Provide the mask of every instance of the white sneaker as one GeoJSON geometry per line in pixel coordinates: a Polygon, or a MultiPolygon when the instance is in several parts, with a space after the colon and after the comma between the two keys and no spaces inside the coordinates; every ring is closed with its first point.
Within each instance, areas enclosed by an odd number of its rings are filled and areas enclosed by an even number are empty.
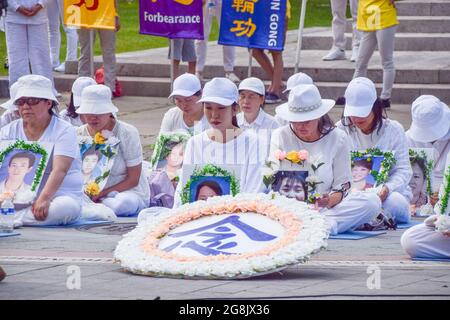
{"type": "Polygon", "coordinates": [[[63,63],[65,62],[61,63],[58,67],[54,68],[54,71],[58,72],[65,73],[65,63],[63,63]]]}
{"type": "Polygon", "coordinates": [[[355,46],[352,49],[352,53],[350,61],[352,62],[356,62],[357,59],[359,54],[359,47],[355,46]]]}
{"type": "Polygon", "coordinates": [[[237,83],[240,82],[240,78],[233,72],[226,72],[226,78],[227,78],[233,82],[237,83]]]}
{"type": "Polygon", "coordinates": [[[346,59],[345,52],[344,50],[337,48],[333,48],[328,54],[322,58],[322,60],[327,61],[340,60],[344,60],[346,59]]]}

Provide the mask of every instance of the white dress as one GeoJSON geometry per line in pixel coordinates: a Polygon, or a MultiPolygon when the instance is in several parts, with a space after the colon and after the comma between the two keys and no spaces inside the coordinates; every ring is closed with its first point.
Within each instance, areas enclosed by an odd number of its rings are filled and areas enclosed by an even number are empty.
{"type": "MultiPolygon", "coordinates": [[[[339,129],[335,128],[315,142],[306,142],[299,139],[293,131],[290,125],[275,130],[272,135],[269,158],[272,162],[276,163],[275,168],[282,170],[293,170],[308,171],[308,176],[315,175],[311,167],[311,163],[324,163],[315,174],[319,181],[324,182],[317,186],[317,191],[322,194],[328,194],[336,192],[343,192],[344,196],[350,188],[351,182],[350,148],[346,134],[339,129]],[[303,167],[296,164],[292,164],[286,160],[278,161],[273,157],[275,150],[280,150],[286,152],[293,151],[299,151],[305,149],[309,154],[309,158],[303,167]]],[[[371,221],[381,211],[381,203],[379,197],[372,193],[355,192],[348,195],[337,205],[331,209],[326,209],[322,211],[328,219],[331,228],[330,233],[334,235],[338,233],[342,233],[354,229],[363,224],[371,221]]]]}
{"type": "Polygon", "coordinates": [[[408,185],[412,176],[412,171],[409,158],[409,151],[404,130],[401,124],[394,120],[384,119],[379,133],[377,129],[371,134],[367,135],[356,127],[351,127],[345,126],[339,121],[336,125],[341,129],[345,131],[350,138],[351,150],[356,151],[364,150],[370,148],[378,148],[384,151],[393,151],[396,162],[390,173],[387,181],[384,185],[388,187],[389,191],[389,195],[383,203],[383,208],[386,213],[394,218],[399,223],[408,223],[410,219],[409,204],[412,198],[412,194],[408,185]]]}

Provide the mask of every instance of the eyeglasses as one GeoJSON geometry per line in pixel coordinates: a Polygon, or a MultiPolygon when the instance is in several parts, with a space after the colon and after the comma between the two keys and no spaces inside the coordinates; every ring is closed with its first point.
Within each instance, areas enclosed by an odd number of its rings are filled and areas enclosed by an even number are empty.
{"type": "Polygon", "coordinates": [[[31,97],[26,97],[28,98],[21,98],[17,99],[14,103],[14,105],[18,106],[22,106],[26,103],[27,105],[32,106],[36,105],[42,101],[48,100],[47,99],[31,97]]]}

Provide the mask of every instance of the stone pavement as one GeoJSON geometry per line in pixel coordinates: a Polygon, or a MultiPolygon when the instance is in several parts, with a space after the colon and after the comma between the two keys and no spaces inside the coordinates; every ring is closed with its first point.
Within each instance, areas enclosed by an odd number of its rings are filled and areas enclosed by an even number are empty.
{"type": "MultiPolygon", "coordinates": [[[[116,234],[102,234],[103,227],[98,227],[88,230],[66,229],[20,228],[20,236],[0,238],[0,264],[9,275],[0,285],[0,299],[156,299],[203,299],[220,298],[241,299],[245,298],[312,299],[368,299],[390,298],[395,299],[450,299],[450,269],[448,263],[411,261],[402,251],[399,241],[403,230],[392,231],[377,237],[354,241],[342,240],[330,240],[327,250],[315,255],[311,261],[303,265],[291,267],[281,272],[252,279],[234,281],[190,280],[145,277],[130,274],[121,270],[120,266],[112,262],[112,253],[121,236],[116,234]],[[75,266],[81,275],[81,288],[70,290],[67,286],[75,266]],[[368,289],[367,282],[374,273],[380,273],[380,289],[368,289]]],[[[171,106],[166,98],[124,97],[113,100],[121,111],[119,117],[137,127],[140,132],[146,155],[150,157],[151,151],[146,145],[154,142],[164,112],[171,106]]],[[[392,118],[400,120],[407,129],[410,123],[409,105],[396,105],[388,112],[392,118]]],[[[115,227],[134,222],[136,218],[120,218],[115,227]]],[[[334,119],[338,119],[342,109],[336,108],[331,112],[334,119]]],[[[274,107],[268,107],[269,112],[273,112],[274,107]]]]}

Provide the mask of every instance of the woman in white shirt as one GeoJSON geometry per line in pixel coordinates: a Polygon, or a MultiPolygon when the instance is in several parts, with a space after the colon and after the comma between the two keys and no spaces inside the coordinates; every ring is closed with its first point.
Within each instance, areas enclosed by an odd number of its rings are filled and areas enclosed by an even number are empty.
{"type": "MultiPolygon", "coordinates": [[[[413,148],[429,148],[433,149],[434,155],[432,182],[437,196],[438,187],[442,182],[444,173],[446,156],[450,151],[450,111],[448,106],[437,98],[430,95],[422,95],[412,103],[412,123],[410,128],[406,133],[408,147],[413,148]]],[[[432,202],[436,203],[436,196],[432,196],[432,202]]]]}
{"type": "Polygon", "coordinates": [[[168,110],[164,116],[161,125],[160,134],[179,131],[181,130],[190,133],[191,135],[203,132],[205,129],[210,128],[203,113],[203,106],[199,101],[202,93],[200,80],[193,74],[186,73],[176,78],[173,84],[173,90],[169,98],[174,100],[176,106],[168,110]]]}
{"type": "Polygon", "coordinates": [[[78,77],[74,82],[72,86],[72,93],[70,98],[70,102],[66,109],[60,112],[60,117],[70,123],[74,126],[77,127],[81,126],[85,123],[80,116],[76,111],[80,106],[81,102],[81,97],[83,89],[91,85],[95,85],[97,84],[95,80],[89,77],[78,77]]]}
{"type": "Polygon", "coordinates": [[[106,184],[100,194],[91,198],[94,202],[98,202],[103,204],[114,211],[117,216],[127,216],[132,215],[149,206],[149,186],[142,168],[143,154],[138,130],[134,127],[124,122],[118,120],[112,115],[119,110],[111,103],[111,90],[107,87],[103,85],[93,85],[85,88],[82,93],[81,105],[77,112],[85,117],[86,124],[76,129],[79,136],[88,136],[95,137],[96,134],[105,130],[111,132],[113,136],[119,140],[119,146],[106,184]]]}
{"type": "Polygon", "coordinates": [[[412,197],[412,194],[408,185],[412,176],[412,171],[409,158],[409,153],[404,129],[400,123],[383,116],[383,107],[377,97],[376,88],[372,81],[366,78],[355,78],[349,84],[345,94],[346,102],[343,119],[337,123],[337,126],[346,132],[349,138],[351,145],[351,150],[356,151],[365,150],[369,148],[378,148],[383,151],[393,152],[396,162],[389,174],[387,181],[382,185],[378,195],[383,204],[384,212],[389,216],[393,217],[397,223],[407,223],[410,219],[409,204],[412,197]]]}
{"type": "Polygon", "coordinates": [[[277,150],[285,152],[307,150],[310,158],[301,166],[296,164],[294,170],[308,171],[309,180],[314,176],[321,183],[317,185],[316,192],[322,194],[317,203],[319,207],[323,208],[323,212],[329,221],[331,234],[344,233],[372,220],[381,211],[381,203],[376,194],[357,192],[346,195],[350,189],[352,180],[350,160],[350,148],[346,134],[335,127],[327,114],[334,105],[334,100],[322,100],[316,85],[300,85],[291,90],[288,102],[276,108],[276,114],[291,124],[277,129],[273,132],[271,142],[269,160],[275,163],[275,170],[293,170],[290,163],[286,160],[277,160],[275,156],[277,150]],[[316,165],[323,163],[315,173],[312,167],[312,163],[316,165]]]}
{"type": "Polygon", "coordinates": [[[9,124],[0,130],[0,140],[18,140],[54,143],[53,155],[48,164],[42,180],[46,183],[41,186],[37,198],[31,207],[18,211],[18,219],[24,225],[55,225],[68,224],[78,219],[81,213],[82,182],[80,154],[75,130],[71,125],[57,117],[54,110],[57,105],[57,100],[53,93],[53,86],[50,80],[44,77],[36,75],[30,75],[19,78],[19,88],[15,98],[15,103],[22,118],[9,124]]]}
{"type": "Polygon", "coordinates": [[[280,126],[273,116],[266,113],[263,108],[265,96],[265,90],[264,83],[258,78],[251,77],[244,80],[239,84],[239,104],[241,112],[237,114],[237,122],[239,127],[245,130],[253,130],[258,136],[260,143],[268,147],[257,151],[264,152],[260,155],[264,158],[267,158],[268,149],[270,142],[271,134],[273,130],[280,126]]]}
{"type": "MultiPolygon", "coordinates": [[[[442,200],[444,196],[446,184],[442,182],[439,194],[440,200],[435,207],[435,214],[427,218],[423,223],[410,228],[404,232],[401,238],[401,245],[408,255],[412,258],[437,259],[450,259],[450,230],[444,231],[439,231],[435,230],[435,226],[438,216],[442,214],[442,200]]],[[[445,167],[449,175],[450,173],[450,153],[447,154],[445,167]]],[[[447,208],[443,211],[446,216],[450,215],[450,204],[447,204],[447,208]]]]}

